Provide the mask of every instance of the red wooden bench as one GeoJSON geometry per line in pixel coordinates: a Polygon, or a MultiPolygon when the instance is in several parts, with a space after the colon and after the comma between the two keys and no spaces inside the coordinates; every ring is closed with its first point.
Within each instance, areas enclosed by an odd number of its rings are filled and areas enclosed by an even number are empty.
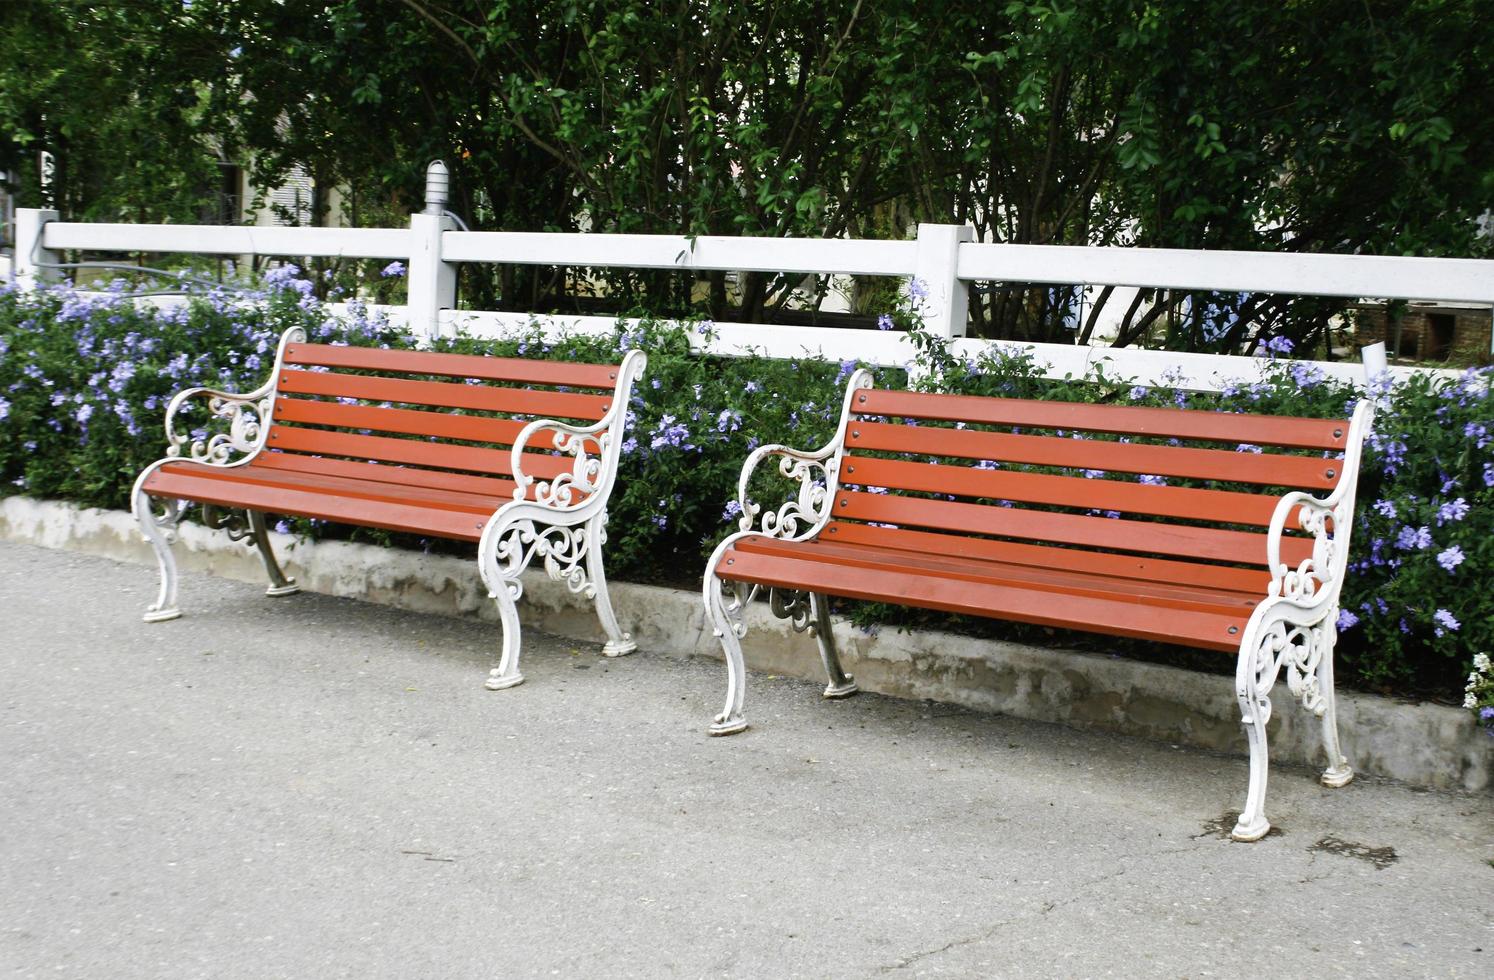
{"type": "Polygon", "coordinates": [[[131,494],[134,512],[159,561],[162,588],[144,618],[152,623],[177,618],[177,571],[170,549],[172,531],[190,504],[202,505],[205,521],[256,543],[276,597],[297,591],[276,562],[266,531],[266,512],[477,543],[480,572],[501,613],[502,656],[486,685],[495,690],[520,684],[519,574],[538,555],[551,576],[593,599],[607,640],[603,653],[619,657],[637,647],[619,628],[610,603],[602,561],[607,499],[615,481],[630,391],[647,359],[632,350],[618,366],[313,344],[295,327],[280,339],[273,375],[261,389],[241,395],[199,387],[177,393],[167,408],[168,456],[143,470],[131,494]],[[180,412],[202,399],[225,432],[194,438],[178,432],[180,412]]]}
{"type": "Polygon", "coordinates": [[[1361,444],[1373,413],[1368,398],[1344,421],[877,390],[865,371],[852,375],[837,436],[815,453],[764,445],[749,456],[739,484],[742,530],[723,541],[707,565],[706,608],[725,649],[728,672],[727,704],[710,731],[724,736],[745,729],[741,607],[759,587],[768,589],[774,611],[815,632],[829,677],[828,698],[857,690],[838,662],[824,596],[837,595],[1238,653],[1236,690],[1250,746],[1248,801],[1232,836],[1255,841],[1270,828],[1264,814],[1270,688],[1283,670],[1292,693],[1321,718],[1328,765],[1321,781],[1339,787],[1353,778],[1336,737],[1332,660],[1338,598],[1346,567],[1361,444]],[[749,499],[748,483],[759,463],[772,456],[799,489],[796,499],[765,513],[749,499]]]}

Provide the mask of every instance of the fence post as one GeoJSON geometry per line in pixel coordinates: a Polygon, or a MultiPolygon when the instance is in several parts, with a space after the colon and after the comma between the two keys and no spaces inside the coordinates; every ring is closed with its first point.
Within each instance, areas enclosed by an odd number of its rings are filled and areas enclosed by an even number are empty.
{"type": "Polygon", "coordinates": [[[917,249],[913,279],[917,286],[909,287],[925,289],[927,294],[918,306],[926,327],[931,334],[948,338],[963,336],[967,333],[968,307],[968,292],[966,283],[957,276],[958,247],[960,243],[974,241],[974,230],[970,226],[920,223],[918,227],[917,249]]]}
{"type": "Polygon", "coordinates": [[[16,208],[15,228],[14,276],[18,287],[30,290],[57,277],[56,272],[37,263],[57,263],[59,259],[56,253],[42,247],[41,239],[44,226],[48,221],[57,220],[59,216],[57,211],[49,209],[16,208]]]}
{"type": "Polygon", "coordinates": [[[453,306],[455,301],[456,267],[443,261],[441,255],[442,234],[456,226],[446,214],[448,180],[446,167],[442,161],[433,161],[427,167],[426,206],[422,213],[411,215],[411,253],[407,276],[407,301],[408,327],[416,336],[429,341],[441,334],[440,312],[453,306]]]}

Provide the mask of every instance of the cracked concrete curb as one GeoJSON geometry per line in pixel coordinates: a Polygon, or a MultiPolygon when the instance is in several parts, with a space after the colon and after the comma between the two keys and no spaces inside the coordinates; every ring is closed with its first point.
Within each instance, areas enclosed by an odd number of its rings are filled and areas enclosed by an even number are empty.
{"type": "MultiPolygon", "coordinates": [[[[1231,678],[1117,658],[932,632],[901,632],[888,628],[870,636],[840,621],[834,627],[845,665],[862,689],[904,698],[927,699],[1039,721],[1126,734],[1239,755],[1246,751],[1231,678]]],[[[1344,750],[1355,770],[1430,788],[1494,792],[1494,741],[1477,728],[1470,712],[1438,705],[1409,703],[1352,692],[1339,693],[1339,718],[1344,750]]],[[[284,566],[305,589],[428,613],[497,619],[472,560],[343,542],[313,542],[276,534],[273,542],[284,566]]],[[[154,560],[129,513],[14,496],[0,500],[0,539],[154,565],[154,560]]],[[[720,646],[708,630],[698,592],[615,581],[610,588],[617,615],[644,653],[720,658],[720,646]]],[[[745,654],[752,670],[822,680],[816,644],[757,605],[749,611],[745,654]]],[[[524,625],[570,639],[602,642],[590,604],[542,574],[527,572],[520,610],[524,625]]],[[[176,554],[183,569],[261,584],[265,577],[251,546],[195,524],[183,524],[176,554]]],[[[1273,760],[1320,766],[1319,724],[1279,688],[1269,736],[1273,760]]],[[[142,594],[154,593],[154,570],[142,574],[142,594]]],[[[189,594],[183,597],[186,615],[194,614],[189,594]]]]}

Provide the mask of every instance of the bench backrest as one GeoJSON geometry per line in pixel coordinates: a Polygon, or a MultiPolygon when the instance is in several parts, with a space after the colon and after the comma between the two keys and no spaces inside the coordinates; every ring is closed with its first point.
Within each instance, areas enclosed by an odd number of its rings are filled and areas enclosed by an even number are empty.
{"type": "MultiPolygon", "coordinates": [[[[620,366],[290,342],[284,348],[264,451],[255,464],[318,475],[366,477],[378,465],[378,480],[492,496],[510,496],[513,490],[512,446],[529,420],[546,417],[579,425],[602,421],[618,396],[620,366]]],[[[522,464],[525,473],[545,481],[570,470],[573,457],[526,451],[522,464]]],[[[539,449],[550,449],[552,442],[545,439],[539,449]]]]}
{"type": "MultiPolygon", "coordinates": [[[[1326,496],[1342,478],[1349,422],[1147,407],[1098,405],[868,389],[853,393],[832,520],[823,533],[831,539],[895,546],[934,553],[1049,566],[1054,553],[1033,543],[1068,545],[1067,570],[1260,593],[1268,584],[1266,532],[1281,494],[1292,488],[1326,496]]],[[[1281,559],[1294,566],[1312,553],[1312,537],[1289,534],[1283,538],[1281,559]]]]}

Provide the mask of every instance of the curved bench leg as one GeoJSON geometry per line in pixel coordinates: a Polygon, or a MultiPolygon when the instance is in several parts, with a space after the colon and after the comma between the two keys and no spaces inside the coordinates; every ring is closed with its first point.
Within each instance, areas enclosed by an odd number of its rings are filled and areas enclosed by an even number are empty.
{"type": "Polygon", "coordinates": [[[607,639],[602,652],[606,657],[620,657],[636,651],[637,647],[630,634],[622,631],[618,624],[610,599],[602,558],[602,547],[606,539],[605,525],[608,517],[604,511],[589,519],[586,525],[587,552],[586,556],[588,577],[594,592],[593,598],[599,620],[607,639]]]}
{"type": "Polygon", "coordinates": [[[178,570],[171,548],[175,528],[185,508],[184,502],[173,499],[163,499],[165,513],[158,518],[152,509],[152,498],[138,487],[133,494],[132,509],[145,539],[151,544],[157,559],[161,582],[156,602],[149,606],[143,617],[144,621],[152,623],[172,620],[182,615],[177,603],[178,570]]]}
{"type": "Polygon", "coordinates": [[[1237,822],[1230,835],[1234,841],[1251,842],[1263,838],[1271,828],[1264,814],[1264,803],[1269,766],[1266,724],[1270,717],[1271,705],[1267,691],[1261,691],[1261,659],[1271,660],[1270,652],[1259,650],[1259,642],[1248,636],[1242,646],[1237,669],[1237,693],[1249,746],[1249,784],[1246,802],[1237,822]]]}
{"type": "Polygon", "coordinates": [[[748,726],[742,714],[745,691],[745,665],[739,639],[744,631],[727,607],[721,580],[712,572],[707,574],[705,588],[706,604],[714,635],[721,638],[727,666],[727,692],[723,711],[716,716],[708,731],[713,736],[731,735],[745,730],[748,726]]]}
{"type": "Polygon", "coordinates": [[[272,597],[279,597],[298,593],[300,590],[294,579],[285,575],[274,554],[269,540],[266,520],[263,511],[246,510],[250,529],[270,582],[265,595],[272,597]]]}
{"type": "MultiPolygon", "coordinates": [[[[1334,682],[1333,650],[1330,644],[1319,662],[1317,674],[1320,692],[1324,700],[1324,708],[1321,719],[1325,752],[1328,760],[1328,765],[1319,780],[1326,787],[1337,788],[1346,785],[1353,779],[1354,773],[1341,751],[1336,720],[1336,698],[1334,682]]],[[[1336,620],[1337,612],[1332,610],[1329,615],[1330,624],[1336,620]]]]}
{"type": "Polygon", "coordinates": [[[811,593],[810,600],[815,629],[815,634],[828,680],[823,696],[828,699],[838,699],[851,696],[859,690],[852,676],[845,674],[841,666],[829,616],[829,603],[826,595],[811,593]]]}
{"type": "Polygon", "coordinates": [[[508,583],[499,581],[492,595],[498,606],[502,632],[502,646],[499,666],[491,671],[485,686],[490,690],[500,690],[516,686],[525,680],[519,670],[520,638],[520,626],[516,600],[517,583],[508,583]]]}

